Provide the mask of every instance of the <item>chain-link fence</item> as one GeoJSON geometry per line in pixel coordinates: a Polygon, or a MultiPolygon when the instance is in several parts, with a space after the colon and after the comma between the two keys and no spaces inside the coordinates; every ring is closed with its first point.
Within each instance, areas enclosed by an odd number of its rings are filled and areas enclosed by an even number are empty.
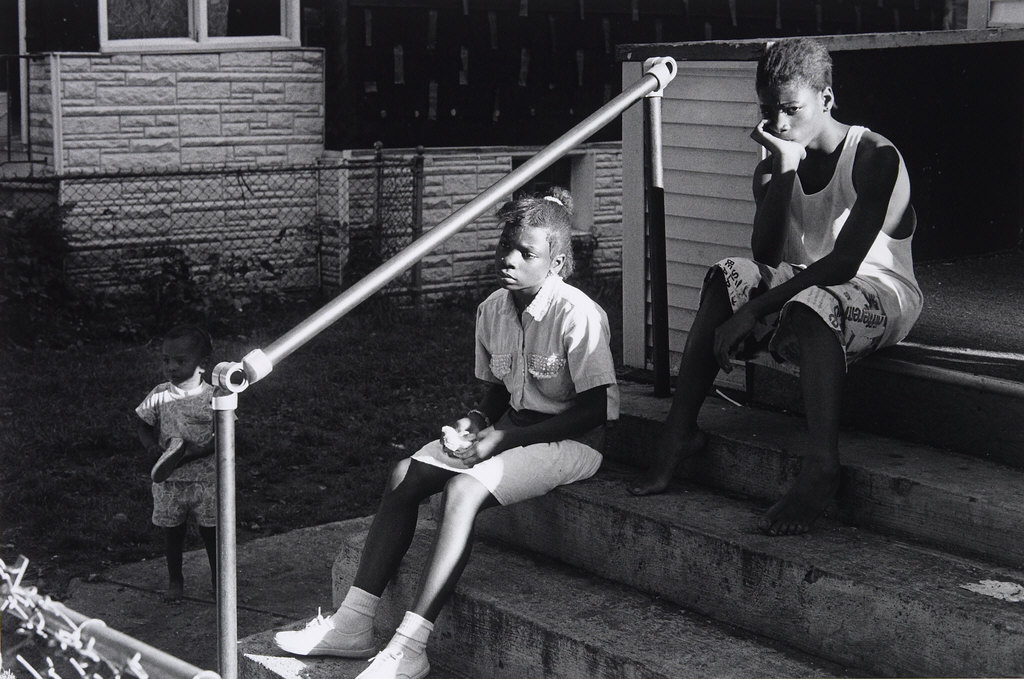
{"type": "MultiPolygon", "coordinates": [[[[406,246],[421,230],[422,156],[394,161],[386,160],[378,148],[375,158],[301,167],[261,167],[241,169],[99,173],[0,179],[0,203],[6,223],[58,222],[65,241],[62,266],[65,277],[76,290],[129,296],[151,294],[155,282],[200,285],[234,294],[285,293],[334,294],[406,246]]],[[[412,271],[388,287],[388,292],[414,292],[419,278],[412,271]]],[[[32,238],[32,228],[22,230],[22,237],[32,238]]],[[[2,258],[16,257],[18,253],[5,251],[2,258]]]]}
{"type": "MultiPolygon", "coordinates": [[[[43,679],[220,679],[216,672],[201,669],[107,626],[103,621],[88,617],[22,583],[28,564],[27,558],[21,557],[12,567],[0,559],[0,615],[5,631],[15,630],[22,639],[9,648],[3,648],[3,657],[11,676],[43,679]]],[[[9,638],[12,642],[16,639],[12,633],[9,638]]]]}

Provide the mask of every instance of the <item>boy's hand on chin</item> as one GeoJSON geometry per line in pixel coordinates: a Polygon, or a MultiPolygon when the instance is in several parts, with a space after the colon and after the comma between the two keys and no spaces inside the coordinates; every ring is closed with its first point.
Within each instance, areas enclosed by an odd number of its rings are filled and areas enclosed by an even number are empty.
{"type": "Polygon", "coordinates": [[[762,120],[755,127],[749,136],[782,162],[784,168],[788,164],[793,167],[806,157],[806,148],[797,142],[785,140],[777,136],[766,128],[768,120],[762,120]]]}

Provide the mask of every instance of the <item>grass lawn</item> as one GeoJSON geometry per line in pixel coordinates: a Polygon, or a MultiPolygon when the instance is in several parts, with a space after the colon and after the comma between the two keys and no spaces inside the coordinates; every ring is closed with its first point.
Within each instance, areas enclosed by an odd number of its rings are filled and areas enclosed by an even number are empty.
{"type": "MultiPolygon", "coordinates": [[[[358,309],[279,363],[270,375],[239,395],[236,431],[238,541],[373,513],[392,461],[408,455],[450,421],[474,406],[486,388],[473,377],[473,303],[425,310],[393,310],[377,304],[373,310],[358,309]]],[[[150,466],[136,437],[134,408],[154,385],[162,380],[157,346],[111,342],[56,350],[0,348],[0,498],[0,555],[11,564],[22,554],[32,562],[25,582],[60,600],[71,578],[100,573],[113,565],[162,556],[162,536],[151,523],[150,466]]],[[[268,346],[282,332],[264,331],[245,337],[215,337],[214,362],[239,360],[252,349],[268,346]]],[[[621,305],[616,282],[590,291],[608,310],[613,329],[613,351],[619,357],[621,305]]],[[[187,549],[202,545],[194,533],[187,549]]]]}

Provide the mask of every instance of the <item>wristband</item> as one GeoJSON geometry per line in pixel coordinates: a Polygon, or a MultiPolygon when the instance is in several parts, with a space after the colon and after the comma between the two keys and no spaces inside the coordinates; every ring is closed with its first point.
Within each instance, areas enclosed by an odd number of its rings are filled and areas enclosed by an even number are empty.
{"type": "Polygon", "coordinates": [[[486,414],[481,411],[477,409],[473,409],[468,411],[467,416],[477,415],[483,420],[484,424],[484,428],[491,426],[491,420],[486,414]]]}

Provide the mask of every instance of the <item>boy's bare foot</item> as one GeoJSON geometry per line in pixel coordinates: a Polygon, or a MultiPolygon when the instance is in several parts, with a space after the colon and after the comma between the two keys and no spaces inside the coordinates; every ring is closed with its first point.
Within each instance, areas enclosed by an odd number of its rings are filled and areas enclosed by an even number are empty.
{"type": "Polygon", "coordinates": [[[635,483],[628,487],[628,491],[634,495],[641,496],[661,493],[667,488],[682,461],[699,452],[706,444],[707,438],[704,432],[698,429],[691,435],[676,443],[673,449],[668,452],[664,452],[664,446],[660,445],[655,454],[655,458],[647,472],[635,483]]]}
{"type": "Polygon", "coordinates": [[[173,581],[169,583],[168,587],[163,596],[163,601],[169,603],[175,603],[180,602],[183,598],[183,582],[175,582],[173,581]]]}
{"type": "Polygon", "coordinates": [[[768,534],[774,536],[803,534],[809,531],[815,522],[835,496],[839,487],[840,471],[838,465],[825,467],[818,461],[805,458],[799,475],[793,485],[777,503],[772,506],[758,524],[759,529],[768,534]]]}

